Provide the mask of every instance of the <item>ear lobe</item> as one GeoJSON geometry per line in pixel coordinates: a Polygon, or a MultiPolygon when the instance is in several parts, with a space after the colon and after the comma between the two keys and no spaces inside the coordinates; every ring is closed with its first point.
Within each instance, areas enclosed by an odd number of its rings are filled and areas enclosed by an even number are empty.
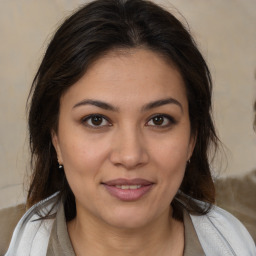
{"type": "Polygon", "coordinates": [[[59,143],[58,137],[55,131],[52,131],[51,133],[51,137],[53,145],[55,149],[57,156],[57,158],[60,165],[61,163],[62,165],[63,161],[60,148],[59,143]]]}

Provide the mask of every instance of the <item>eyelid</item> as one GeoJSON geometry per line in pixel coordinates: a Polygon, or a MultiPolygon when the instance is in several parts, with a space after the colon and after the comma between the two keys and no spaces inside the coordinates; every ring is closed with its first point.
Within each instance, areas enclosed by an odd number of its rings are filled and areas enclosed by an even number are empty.
{"type": "Polygon", "coordinates": [[[177,121],[171,116],[167,114],[165,114],[157,113],[159,114],[155,114],[149,118],[147,122],[146,121],[146,126],[156,127],[157,128],[164,128],[169,127],[177,123],[177,121]],[[148,125],[149,122],[154,118],[156,117],[162,117],[168,119],[168,122],[170,122],[166,125],[148,125]]]}
{"type": "Polygon", "coordinates": [[[104,115],[95,113],[96,114],[90,114],[86,116],[81,119],[81,123],[86,126],[93,129],[98,129],[106,127],[112,126],[111,121],[105,116],[104,115]],[[88,124],[88,122],[87,121],[96,116],[100,117],[108,122],[108,124],[106,125],[92,125],[88,124]]]}

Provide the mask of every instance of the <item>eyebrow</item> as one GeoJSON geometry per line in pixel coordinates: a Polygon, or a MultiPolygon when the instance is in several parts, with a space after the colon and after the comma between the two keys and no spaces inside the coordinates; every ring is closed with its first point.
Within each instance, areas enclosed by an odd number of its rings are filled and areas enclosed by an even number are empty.
{"type": "Polygon", "coordinates": [[[83,100],[74,105],[73,108],[80,107],[78,106],[91,105],[96,106],[103,109],[117,112],[118,110],[118,108],[111,105],[105,102],[97,100],[87,99],[85,100],[83,100]]]}
{"type": "Polygon", "coordinates": [[[180,108],[183,113],[183,108],[181,103],[177,100],[173,98],[167,98],[165,99],[157,100],[149,103],[147,104],[142,107],[142,111],[145,111],[158,107],[169,104],[174,104],[180,107],[180,108]]]}
{"type": "MultiPolygon", "coordinates": [[[[170,104],[174,104],[180,107],[180,108],[183,113],[183,108],[181,103],[175,99],[173,98],[168,98],[164,99],[153,101],[149,103],[148,103],[142,107],[141,111],[144,112],[149,110],[155,108],[165,105],[170,104]]],[[[83,100],[74,105],[73,108],[86,105],[91,105],[107,110],[118,112],[119,110],[119,108],[105,102],[97,100],[90,99],[86,99],[84,100],[83,100]]]]}

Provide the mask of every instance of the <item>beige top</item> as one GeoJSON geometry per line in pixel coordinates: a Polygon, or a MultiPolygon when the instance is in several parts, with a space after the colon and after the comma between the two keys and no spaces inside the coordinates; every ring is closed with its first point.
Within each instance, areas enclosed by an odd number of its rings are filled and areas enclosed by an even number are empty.
{"type": "MultiPolygon", "coordinates": [[[[73,248],[68,234],[63,205],[61,205],[57,213],[56,219],[55,219],[51,233],[47,252],[47,256],[54,256],[58,255],[67,256],[76,256],[73,248]]],[[[205,255],[201,246],[197,235],[193,225],[190,217],[188,213],[184,210],[184,215],[185,237],[185,243],[184,256],[200,256],[205,255]]]]}
{"type": "Polygon", "coordinates": [[[13,232],[19,220],[23,215],[24,214],[26,209],[24,204],[22,204],[15,206],[0,210],[0,256],[3,256],[6,252],[7,250],[12,237],[13,232]]]}

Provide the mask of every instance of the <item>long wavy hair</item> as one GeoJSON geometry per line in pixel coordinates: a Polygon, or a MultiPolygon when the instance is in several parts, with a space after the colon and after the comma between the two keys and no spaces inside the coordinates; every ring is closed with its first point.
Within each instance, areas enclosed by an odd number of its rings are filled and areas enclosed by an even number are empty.
{"type": "Polygon", "coordinates": [[[211,99],[212,87],[211,76],[206,63],[188,30],[182,23],[169,12],[150,1],[138,0],[96,0],[84,6],[64,21],[55,34],[49,44],[32,84],[30,95],[28,99],[29,115],[28,121],[29,125],[32,175],[27,200],[28,207],[49,196],[59,190],[59,198],[64,198],[65,212],[67,220],[73,219],[76,215],[75,198],[67,182],[64,171],[59,171],[56,153],[51,140],[51,130],[57,131],[60,103],[60,99],[64,92],[80,79],[86,72],[89,66],[104,54],[112,50],[123,48],[123,49],[141,47],[151,50],[162,55],[173,63],[179,71],[185,83],[189,109],[189,114],[192,132],[197,138],[195,148],[189,163],[186,168],[184,179],[176,196],[172,203],[177,219],[181,218],[179,205],[181,201],[191,214],[205,214],[210,208],[215,199],[215,191],[209,164],[209,149],[216,148],[218,141],[212,119],[211,112],[211,99]],[[206,202],[206,204],[199,204],[192,198],[206,202]]]}

